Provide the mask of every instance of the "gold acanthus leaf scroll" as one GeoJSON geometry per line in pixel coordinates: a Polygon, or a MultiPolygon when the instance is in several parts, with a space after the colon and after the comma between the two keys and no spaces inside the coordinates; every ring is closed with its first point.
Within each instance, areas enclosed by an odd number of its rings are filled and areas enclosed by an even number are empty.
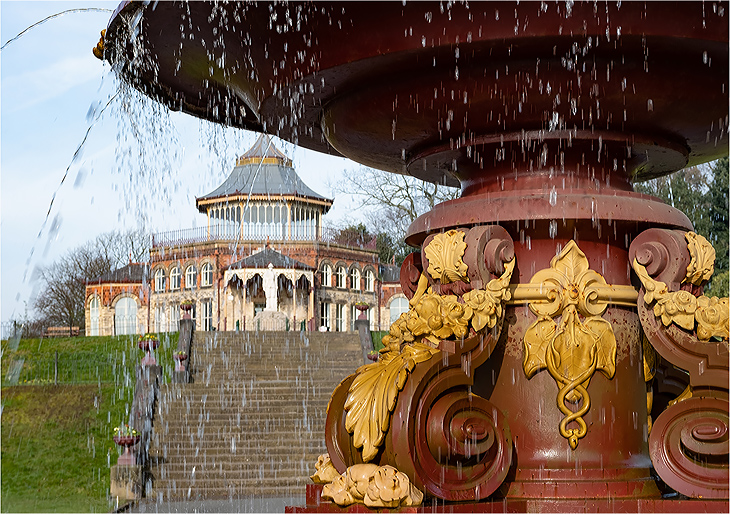
{"type": "Polygon", "coordinates": [[[429,244],[424,248],[424,252],[429,264],[427,271],[434,280],[440,280],[442,284],[461,281],[470,282],[467,275],[468,267],[462,260],[467,244],[464,240],[465,232],[454,230],[450,230],[445,233],[437,234],[429,244]]]}
{"type": "Polygon", "coordinates": [[[587,258],[574,241],[570,241],[557,257],[551,259],[551,267],[540,271],[534,275],[530,283],[542,285],[543,299],[530,301],[530,309],[540,317],[527,329],[524,338],[524,353],[523,368],[528,379],[545,367],[560,387],[557,400],[558,407],[565,416],[560,422],[559,429],[562,436],[568,439],[571,448],[576,449],[579,439],[587,434],[587,426],[583,418],[590,408],[590,399],[587,389],[591,378],[597,369],[610,379],[615,374],[616,340],[611,324],[600,317],[607,307],[607,303],[595,294],[595,288],[605,287],[606,283],[602,276],[589,268],[587,258]],[[581,407],[574,412],[565,402],[576,404],[582,401],[581,407]],[[576,423],[578,427],[568,428],[569,423],[576,423]],[[558,324],[551,318],[561,316],[558,324]]]}
{"type": "Polygon", "coordinates": [[[394,409],[399,391],[404,387],[408,375],[414,368],[416,364],[430,359],[439,350],[422,343],[415,343],[403,347],[401,352],[389,352],[382,354],[377,362],[362,367],[357,370],[357,375],[350,387],[345,405],[346,414],[345,425],[347,431],[353,434],[353,444],[358,448],[362,447],[363,461],[368,462],[375,457],[387,431],[391,413],[394,409]]]}
{"type": "Polygon", "coordinates": [[[688,244],[688,249],[691,259],[691,263],[687,266],[686,275],[683,281],[698,285],[710,279],[714,272],[714,263],[716,256],[715,250],[709,242],[701,235],[692,232],[688,232],[684,234],[688,244]]]}
{"type": "Polygon", "coordinates": [[[730,303],[727,297],[723,298],[702,296],[696,297],[689,292],[684,290],[670,292],[664,282],[658,281],[650,277],[645,267],[634,258],[633,268],[642,283],[644,290],[644,301],[648,306],[654,301],[653,314],[661,320],[665,327],[673,323],[682,328],[689,331],[695,330],[695,323],[697,338],[701,341],[707,341],[714,337],[727,341],[729,333],[729,325],[730,303]]]}
{"type": "Polygon", "coordinates": [[[411,301],[409,311],[404,313],[391,325],[389,333],[383,339],[384,347],[377,362],[363,366],[357,370],[357,375],[350,386],[345,404],[346,415],[345,422],[346,430],[352,434],[355,447],[362,448],[363,461],[368,462],[376,456],[388,429],[391,413],[395,407],[399,391],[403,389],[406,379],[417,363],[426,361],[439,352],[438,345],[441,340],[467,337],[471,330],[478,332],[486,328],[493,328],[504,313],[504,305],[511,297],[509,285],[516,262],[514,258],[504,265],[505,271],[498,279],[491,280],[485,289],[472,290],[459,297],[455,295],[437,295],[421,286],[411,301]]]}

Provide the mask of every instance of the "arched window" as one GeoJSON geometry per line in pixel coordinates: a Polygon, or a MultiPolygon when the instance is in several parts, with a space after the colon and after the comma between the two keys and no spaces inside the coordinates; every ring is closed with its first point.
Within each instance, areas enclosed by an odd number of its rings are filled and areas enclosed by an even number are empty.
{"type": "Polygon", "coordinates": [[[99,336],[99,326],[100,304],[98,296],[94,296],[90,302],[90,329],[87,335],[94,336],[99,336]]]}
{"type": "Polygon", "coordinates": [[[160,268],[155,271],[154,280],[154,286],[156,292],[165,292],[165,273],[164,269],[160,268]]]}
{"type": "Polygon", "coordinates": [[[408,311],[409,303],[407,299],[403,297],[399,297],[394,299],[390,303],[389,309],[390,317],[390,324],[394,323],[404,312],[408,311]]]}
{"type": "Polygon", "coordinates": [[[115,306],[115,335],[136,334],[137,332],[137,305],[135,299],[128,297],[120,299],[115,306]]]}
{"type": "Polygon", "coordinates": [[[365,281],[365,290],[369,292],[373,292],[374,290],[374,274],[372,270],[368,269],[369,270],[366,270],[364,275],[365,281]]]}
{"type": "Polygon", "coordinates": [[[344,266],[338,266],[336,273],[336,287],[339,288],[345,288],[346,286],[346,270],[344,266]]]}
{"type": "Polygon", "coordinates": [[[191,265],[186,268],[185,277],[185,284],[187,289],[193,289],[196,287],[197,275],[196,270],[194,265],[191,265]]]}
{"type": "Polygon", "coordinates": [[[170,289],[174,291],[175,290],[179,290],[181,286],[181,278],[180,269],[178,266],[174,266],[170,272],[170,289]]]}
{"type": "Polygon", "coordinates": [[[211,286],[213,282],[213,271],[212,267],[210,263],[205,263],[201,268],[201,286],[204,287],[211,286]]]}
{"type": "Polygon", "coordinates": [[[331,287],[332,283],[332,268],[328,265],[325,264],[322,269],[322,286],[325,287],[331,287]]]}
{"type": "Polygon", "coordinates": [[[350,285],[351,289],[356,290],[360,290],[360,280],[361,276],[360,274],[360,270],[356,268],[352,268],[350,272],[350,285]]]}

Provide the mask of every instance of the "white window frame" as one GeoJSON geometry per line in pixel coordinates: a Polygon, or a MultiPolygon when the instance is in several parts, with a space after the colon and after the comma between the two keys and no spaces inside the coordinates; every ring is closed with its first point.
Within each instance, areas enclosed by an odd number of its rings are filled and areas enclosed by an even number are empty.
{"type": "Polygon", "coordinates": [[[180,308],[178,304],[172,303],[174,304],[169,304],[169,311],[168,328],[169,332],[175,332],[179,331],[180,308]]]}
{"type": "Polygon", "coordinates": [[[364,275],[365,277],[365,290],[368,292],[374,292],[374,281],[375,283],[374,277],[375,279],[374,274],[372,270],[368,269],[369,270],[366,270],[364,275]]]}
{"type": "Polygon", "coordinates": [[[98,296],[94,295],[91,299],[89,304],[90,308],[90,333],[87,335],[93,336],[97,336],[101,334],[99,334],[100,316],[100,301],[98,296]]]}
{"type": "Polygon", "coordinates": [[[134,298],[132,297],[126,296],[119,299],[116,303],[114,309],[114,315],[115,331],[114,335],[119,335],[138,334],[138,307],[134,298]]]}
{"type": "Polygon", "coordinates": [[[162,303],[157,303],[155,310],[155,323],[156,331],[162,333],[168,331],[168,324],[166,318],[166,305],[162,303]]]}
{"type": "Polygon", "coordinates": [[[332,283],[332,270],[331,265],[325,264],[322,269],[322,287],[331,287],[332,283]]]}
{"type": "Polygon", "coordinates": [[[191,265],[186,268],[185,273],[185,289],[195,289],[197,280],[197,273],[195,265],[191,265]]]}
{"type": "Polygon", "coordinates": [[[211,299],[206,299],[201,302],[202,312],[202,327],[203,331],[211,331],[213,324],[212,325],[213,317],[213,304],[211,299]]]}
{"type": "Polygon", "coordinates": [[[201,287],[207,287],[212,286],[213,280],[213,269],[211,263],[204,263],[201,268],[201,287]]]}
{"type": "Polygon", "coordinates": [[[331,302],[322,302],[321,305],[320,316],[321,320],[320,326],[326,327],[329,331],[331,328],[331,308],[330,310],[331,302]]]}
{"type": "Polygon", "coordinates": [[[165,286],[166,276],[164,268],[160,268],[155,271],[154,280],[155,288],[155,292],[165,292],[165,286]]]}
{"type": "Polygon", "coordinates": [[[392,299],[389,305],[389,316],[390,324],[394,323],[400,316],[403,312],[407,312],[409,308],[409,303],[407,298],[403,297],[397,297],[392,299]],[[402,308],[404,307],[404,310],[397,309],[399,310],[394,313],[393,308],[397,301],[399,306],[402,308]]]}
{"type": "Polygon", "coordinates": [[[346,280],[347,274],[346,270],[344,266],[338,266],[336,272],[336,287],[342,289],[346,288],[346,280]]]}
{"type": "Polygon", "coordinates": [[[173,291],[179,290],[181,286],[181,275],[179,266],[174,266],[170,271],[170,290],[173,291]]]}
{"type": "Polygon", "coordinates": [[[361,277],[360,270],[356,268],[352,268],[350,271],[350,287],[354,290],[359,291],[361,287],[361,277]]]}
{"type": "Polygon", "coordinates": [[[345,324],[345,313],[344,304],[338,303],[335,308],[335,332],[344,332],[345,324]]]}

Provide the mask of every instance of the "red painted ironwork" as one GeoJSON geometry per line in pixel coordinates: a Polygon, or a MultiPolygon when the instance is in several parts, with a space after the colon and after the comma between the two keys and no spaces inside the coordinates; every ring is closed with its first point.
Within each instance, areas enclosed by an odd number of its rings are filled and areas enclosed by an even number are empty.
{"type": "MultiPolygon", "coordinates": [[[[730,495],[730,456],[728,387],[730,383],[730,355],[726,341],[699,341],[696,332],[680,328],[673,324],[665,326],[645,300],[645,291],[641,288],[637,306],[643,329],[649,341],[666,362],[688,372],[687,388],[692,397],[684,399],[680,397],[669,405],[655,420],[649,442],[652,461],[658,474],[670,487],[690,497],[716,498],[727,499],[730,495]]],[[[701,289],[682,283],[691,259],[683,232],[650,228],[637,237],[630,247],[629,258],[644,266],[653,279],[666,283],[669,291],[688,290],[697,295],[701,293],[701,289]]]]}
{"type": "MultiPolygon", "coordinates": [[[[152,7],[130,2],[110,20],[104,55],[127,81],[175,109],[234,126],[268,132],[311,149],[344,155],[368,166],[462,187],[462,198],[441,204],[412,223],[406,241],[423,247],[436,233],[454,229],[466,231],[469,282],[442,284],[428,279],[433,291],[458,294],[489,281],[514,254],[513,285],[526,284],[573,240],[585,255],[589,266],[612,286],[637,286],[630,265],[635,255],[655,277],[671,276],[670,288],[685,257],[676,231],[692,229],[687,216],[658,200],[632,191],[632,181],[664,175],[727,154],[728,26],[724,11],[701,3],[625,2],[621,4],[500,2],[440,5],[418,2],[369,4],[222,4],[215,15],[208,4],[158,3],[152,7]],[[181,18],[193,20],[188,37],[179,28],[181,18]],[[666,229],[660,236],[646,235],[651,228],[666,229]],[[224,38],[225,45],[206,44],[224,38]]],[[[415,365],[398,398],[377,462],[394,464],[430,495],[445,500],[490,500],[479,503],[437,505],[440,511],[495,511],[682,510],[727,511],[727,501],[663,501],[652,472],[652,458],[662,479],[683,494],[724,497],[709,463],[723,446],[727,392],[727,347],[695,345],[690,335],[656,322],[639,295],[639,309],[610,303],[601,316],[612,328],[616,341],[615,370],[610,377],[595,373],[587,387],[592,404],[583,417],[589,431],[574,450],[557,430],[563,416],[555,404],[556,381],[546,372],[527,377],[523,367],[525,332],[538,318],[526,305],[508,305],[494,331],[460,341],[441,341],[439,356],[415,365]],[[654,380],[670,376],[673,388],[683,381],[674,366],[687,369],[697,402],[680,401],[655,418],[650,457],[641,327],[664,361],[654,380]],[[695,469],[666,446],[680,440],[695,469]],[[672,457],[663,468],[658,456],[672,457]]],[[[353,376],[346,378],[332,395],[325,431],[332,464],[340,470],[363,459],[344,426],[344,405],[353,376]]],[[[411,299],[428,261],[422,252],[414,252],[400,269],[403,292],[411,299]]],[[[329,503],[315,508],[340,511],[329,503]]]]}

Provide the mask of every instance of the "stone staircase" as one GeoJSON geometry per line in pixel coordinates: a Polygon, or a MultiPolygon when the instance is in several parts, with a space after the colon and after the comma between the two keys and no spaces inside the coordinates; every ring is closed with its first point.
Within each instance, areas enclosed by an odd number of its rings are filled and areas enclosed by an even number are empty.
{"type": "Polygon", "coordinates": [[[199,332],[194,335],[192,354],[193,383],[184,384],[172,383],[161,385],[154,420],[154,431],[150,445],[152,488],[147,494],[147,500],[160,501],[263,497],[293,497],[303,495],[318,456],[326,451],[324,440],[324,424],[328,399],[338,383],[363,363],[358,334],[278,332],[249,333],[199,332]]]}

